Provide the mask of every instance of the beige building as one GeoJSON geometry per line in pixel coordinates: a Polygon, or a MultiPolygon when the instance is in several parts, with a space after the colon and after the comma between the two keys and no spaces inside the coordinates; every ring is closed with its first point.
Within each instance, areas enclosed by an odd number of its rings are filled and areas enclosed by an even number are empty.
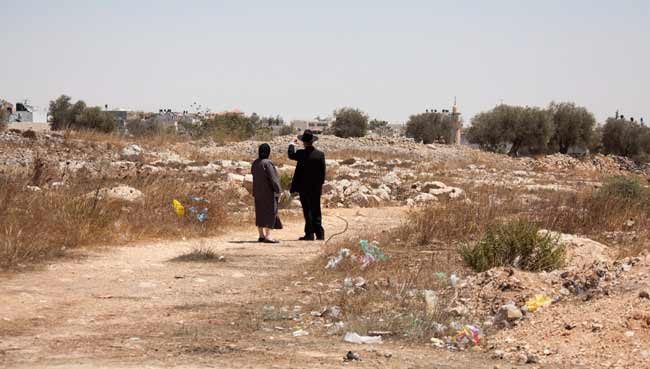
{"type": "Polygon", "coordinates": [[[312,131],[317,134],[321,133],[331,126],[332,118],[323,118],[317,117],[311,120],[293,120],[290,124],[293,129],[297,131],[303,131],[307,129],[312,131]]]}

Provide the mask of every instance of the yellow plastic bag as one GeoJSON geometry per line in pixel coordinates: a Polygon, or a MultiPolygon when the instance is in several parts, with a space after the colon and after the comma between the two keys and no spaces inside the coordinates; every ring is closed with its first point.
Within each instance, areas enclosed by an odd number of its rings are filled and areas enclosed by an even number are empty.
{"type": "Polygon", "coordinates": [[[548,296],[540,294],[529,300],[526,303],[527,308],[529,312],[534,312],[540,308],[550,305],[552,301],[548,296]]]}
{"type": "Polygon", "coordinates": [[[176,214],[180,217],[184,216],[185,212],[185,210],[182,204],[177,199],[173,199],[173,206],[176,213],[176,214]]]}

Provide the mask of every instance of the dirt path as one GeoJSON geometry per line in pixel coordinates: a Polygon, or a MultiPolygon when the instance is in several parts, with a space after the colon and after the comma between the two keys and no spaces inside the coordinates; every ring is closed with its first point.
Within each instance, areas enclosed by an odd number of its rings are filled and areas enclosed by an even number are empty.
{"type": "MultiPolygon", "coordinates": [[[[25,273],[0,280],[0,368],[217,368],[264,367],[281,368],[312,367],[335,368],[343,365],[342,358],[349,349],[358,352],[364,360],[349,365],[364,367],[492,368],[494,364],[477,355],[453,353],[424,347],[404,347],[389,341],[379,345],[362,347],[343,343],[340,337],[293,337],[290,330],[270,329],[260,322],[259,311],[263,303],[272,299],[277,288],[300,295],[300,287],[286,284],[286,278],[297,266],[320,252],[321,244],[284,241],[278,247],[248,242],[255,237],[254,229],[234,231],[214,239],[156,243],[114,248],[91,254],[81,260],[57,262],[40,271],[25,273]],[[208,246],[225,256],[227,261],[219,263],[173,263],[168,260],[198,246],[208,246]]],[[[324,221],[328,230],[334,231],[342,228],[342,222],[333,215],[341,214],[351,221],[351,233],[387,228],[399,222],[403,209],[327,210],[324,221]]],[[[293,239],[302,232],[298,219],[286,221],[286,228],[275,235],[282,240],[293,239]]]]}

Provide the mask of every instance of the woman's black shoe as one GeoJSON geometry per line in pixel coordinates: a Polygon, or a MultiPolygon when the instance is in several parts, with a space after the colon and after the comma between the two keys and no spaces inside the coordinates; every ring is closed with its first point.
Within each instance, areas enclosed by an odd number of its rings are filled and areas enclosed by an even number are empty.
{"type": "Polygon", "coordinates": [[[266,239],[263,237],[259,237],[258,240],[258,242],[264,242],[266,239]]]}
{"type": "Polygon", "coordinates": [[[299,238],[300,241],[314,241],[314,236],[312,235],[310,236],[306,235],[304,236],[299,238]]]}

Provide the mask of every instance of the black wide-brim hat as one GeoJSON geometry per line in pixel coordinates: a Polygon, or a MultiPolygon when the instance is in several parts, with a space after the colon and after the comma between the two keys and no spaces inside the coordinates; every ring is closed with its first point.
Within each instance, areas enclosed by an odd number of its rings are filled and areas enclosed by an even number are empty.
{"type": "Polygon", "coordinates": [[[302,141],[308,143],[312,143],[318,140],[318,137],[314,135],[312,131],[310,130],[305,130],[302,135],[298,135],[297,138],[302,141]]]}

